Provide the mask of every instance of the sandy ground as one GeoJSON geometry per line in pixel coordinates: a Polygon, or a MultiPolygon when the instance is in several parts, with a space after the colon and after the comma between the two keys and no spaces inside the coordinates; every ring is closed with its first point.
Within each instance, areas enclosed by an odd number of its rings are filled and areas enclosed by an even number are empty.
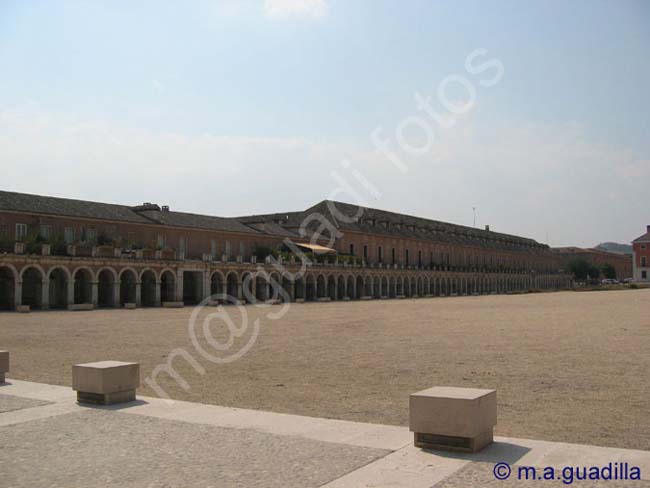
{"type": "MultiPolygon", "coordinates": [[[[498,389],[499,423],[495,432],[500,435],[650,450],[650,289],[593,293],[566,292],[525,295],[298,304],[287,307],[244,307],[247,322],[243,322],[239,307],[223,308],[233,320],[232,327],[246,328],[227,351],[217,351],[205,338],[226,343],[230,332],[219,317],[205,320],[216,308],[201,310],[195,323],[199,345],[218,358],[230,358],[253,338],[259,318],[259,335],[242,357],[228,363],[210,363],[193,345],[187,328],[193,309],[106,310],[89,312],[38,312],[30,314],[0,313],[0,349],[11,350],[13,378],[68,385],[72,363],[111,359],[141,362],[143,380],[175,350],[182,349],[205,369],[199,373],[182,356],[174,359],[174,367],[189,386],[187,390],[163,372],[157,382],[173,398],[224,405],[368,422],[406,425],[408,421],[408,394],[437,384],[498,389]]],[[[157,396],[151,388],[145,385],[138,393],[157,396]]]]}

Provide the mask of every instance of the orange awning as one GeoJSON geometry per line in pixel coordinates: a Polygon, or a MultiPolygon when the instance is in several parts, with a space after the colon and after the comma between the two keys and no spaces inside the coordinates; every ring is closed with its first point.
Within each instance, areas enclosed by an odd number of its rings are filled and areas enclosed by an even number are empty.
{"type": "Polygon", "coordinates": [[[308,250],[317,254],[337,254],[336,250],[328,247],[322,246],[317,244],[305,243],[295,243],[297,247],[308,250]]]}

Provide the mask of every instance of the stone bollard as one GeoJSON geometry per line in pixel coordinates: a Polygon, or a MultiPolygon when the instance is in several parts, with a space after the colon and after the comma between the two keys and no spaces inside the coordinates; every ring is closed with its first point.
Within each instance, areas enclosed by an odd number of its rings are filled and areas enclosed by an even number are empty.
{"type": "Polygon", "coordinates": [[[113,361],[102,361],[98,362],[74,365],[72,371],[72,387],[77,393],[77,402],[82,403],[105,405],[134,401],[136,397],[136,390],[140,385],[140,363],[113,361]]]}
{"type": "Polygon", "coordinates": [[[172,302],[166,301],[167,302],[162,302],[162,307],[165,308],[184,308],[184,302],[180,301],[176,301],[172,302]]]}
{"type": "Polygon", "coordinates": [[[4,350],[0,350],[0,384],[5,383],[5,376],[9,371],[9,366],[10,362],[9,351],[4,350]]]}
{"type": "Polygon", "coordinates": [[[435,387],[410,395],[409,404],[410,417],[409,426],[414,435],[414,443],[416,447],[441,450],[464,452],[477,452],[493,442],[493,429],[497,422],[497,409],[496,390],[448,387],[435,387]]]}
{"type": "Polygon", "coordinates": [[[137,307],[136,303],[132,303],[126,302],[128,303],[124,303],[124,309],[129,310],[135,310],[137,307]]]}
{"type": "Polygon", "coordinates": [[[19,305],[16,307],[16,311],[19,313],[30,313],[30,306],[28,305],[19,305]]]}

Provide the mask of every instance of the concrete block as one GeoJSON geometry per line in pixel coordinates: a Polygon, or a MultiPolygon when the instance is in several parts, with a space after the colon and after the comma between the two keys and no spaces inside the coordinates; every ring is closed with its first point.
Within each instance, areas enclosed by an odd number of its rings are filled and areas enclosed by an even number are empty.
{"type": "Polygon", "coordinates": [[[16,307],[16,311],[20,313],[29,313],[30,311],[30,306],[28,305],[20,305],[16,307]]]}
{"type": "Polygon", "coordinates": [[[165,308],[183,308],[184,306],[184,302],[162,302],[162,307],[165,308]]]}
{"type": "Polygon", "coordinates": [[[331,301],[331,298],[329,297],[320,297],[316,300],[319,302],[327,302],[331,301]]]}
{"type": "Polygon", "coordinates": [[[86,303],[82,304],[71,304],[67,307],[69,311],[89,311],[93,310],[93,304],[89,303],[86,303]]]}
{"type": "Polygon", "coordinates": [[[396,295],[395,298],[398,299],[404,299],[407,297],[404,295],[396,295]]]}
{"type": "Polygon", "coordinates": [[[126,402],[135,400],[135,393],[140,384],[140,365],[136,363],[113,361],[103,361],[99,362],[74,365],[72,371],[72,387],[77,393],[78,402],[105,405],[126,402]]]}
{"type": "Polygon", "coordinates": [[[137,308],[137,307],[136,303],[124,303],[124,308],[128,310],[133,310],[137,308]]]}
{"type": "Polygon", "coordinates": [[[434,387],[410,395],[409,402],[410,421],[409,426],[414,435],[415,446],[423,448],[468,452],[476,452],[493,442],[493,429],[497,422],[497,403],[495,390],[451,387],[434,387]]]}
{"type": "Polygon", "coordinates": [[[346,296],[341,300],[346,301],[350,301],[350,297],[348,296],[346,296]]]}
{"type": "Polygon", "coordinates": [[[361,295],[360,300],[371,300],[374,298],[371,296],[362,296],[361,295]]]}
{"type": "Polygon", "coordinates": [[[295,303],[304,303],[305,301],[305,299],[303,298],[296,298],[295,301],[295,303]]]}
{"type": "Polygon", "coordinates": [[[9,355],[9,351],[4,350],[0,350],[0,384],[5,383],[5,376],[9,371],[10,359],[9,355]]]}

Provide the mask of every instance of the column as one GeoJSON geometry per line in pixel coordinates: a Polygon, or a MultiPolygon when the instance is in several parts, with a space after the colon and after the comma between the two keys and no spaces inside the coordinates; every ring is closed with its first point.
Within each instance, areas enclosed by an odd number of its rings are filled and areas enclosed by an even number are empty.
{"type": "Polygon", "coordinates": [[[175,283],[176,290],[175,291],[175,301],[182,302],[184,298],[184,274],[183,270],[178,270],[177,273],[175,283]]]}
{"type": "Polygon", "coordinates": [[[155,284],[155,293],[154,306],[156,307],[160,307],[161,305],[161,281],[156,281],[155,284]]]}
{"type": "Polygon", "coordinates": [[[242,280],[238,280],[237,285],[237,298],[239,301],[243,300],[243,291],[242,280]]]}
{"type": "Polygon", "coordinates": [[[69,305],[74,304],[74,294],[75,282],[74,278],[71,278],[66,282],[67,286],[67,295],[66,306],[69,305]]]}
{"type": "Polygon", "coordinates": [[[42,279],[42,287],[41,308],[42,310],[46,310],[49,309],[49,279],[46,277],[42,279]]]}
{"type": "Polygon", "coordinates": [[[91,281],[91,302],[93,306],[95,309],[98,305],[98,283],[97,281],[93,281],[92,283],[91,281]]]}
{"type": "Polygon", "coordinates": [[[137,281],[135,287],[136,301],[136,305],[137,307],[141,307],[142,300],[141,297],[141,284],[143,284],[139,281],[137,281]]]}
{"type": "Polygon", "coordinates": [[[296,287],[295,281],[290,281],[289,284],[289,288],[290,302],[295,302],[295,285],[296,287]]]}
{"type": "Polygon", "coordinates": [[[22,281],[16,280],[14,286],[14,306],[15,310],[18,306],[22,305],[22,281]]]}
{"type": "Polygon", "coordinates": [[[113,307],[118,308],[116,307],[120,307],[121,303],[120,291],[121,283],[118,278],[118,281],[117,281],[112,284],[113,290],[112,289],[113,295],[113,307]]]}

